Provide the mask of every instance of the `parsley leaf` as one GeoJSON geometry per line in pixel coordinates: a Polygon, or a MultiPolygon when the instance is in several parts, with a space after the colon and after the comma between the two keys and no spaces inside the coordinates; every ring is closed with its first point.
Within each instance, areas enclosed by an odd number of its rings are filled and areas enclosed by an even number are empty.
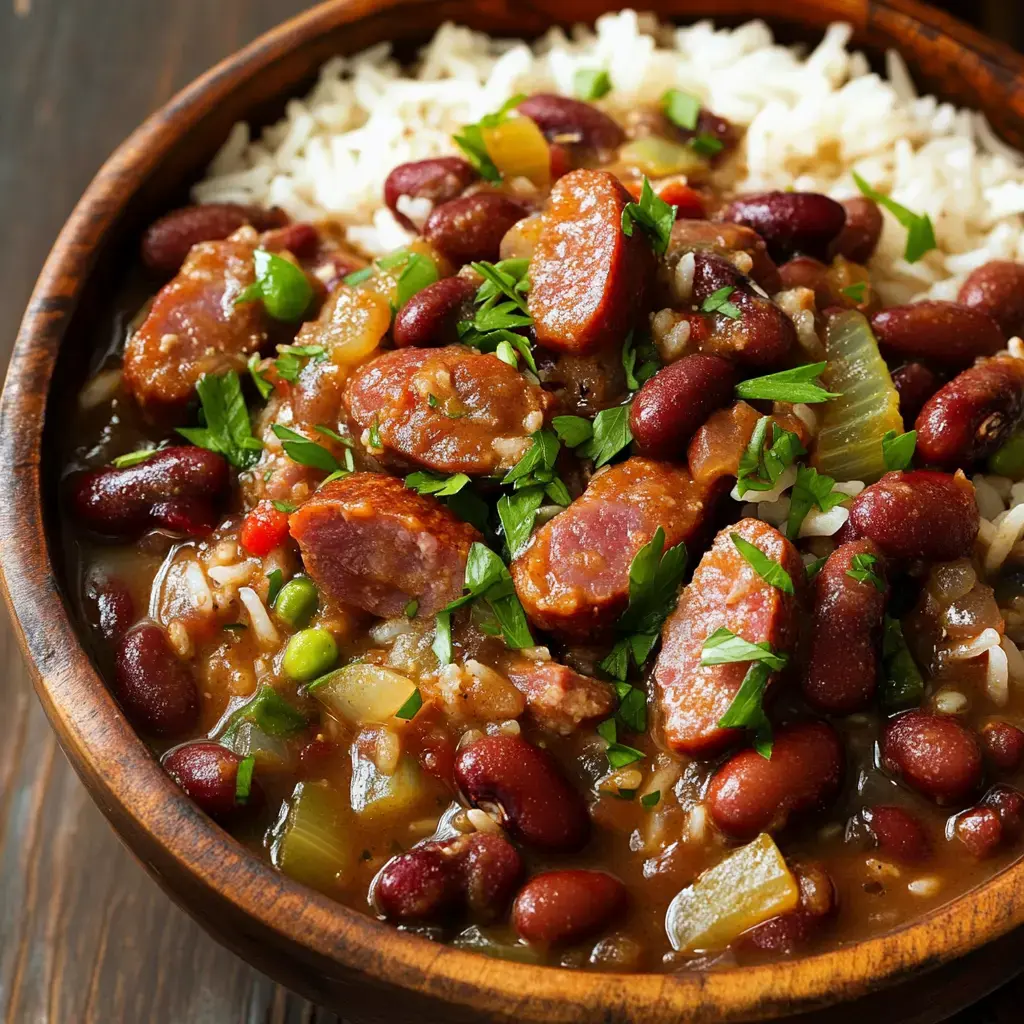
{"type": "Polygon", "coordinates": [[[797,478],[790,492],[790,508],[787,520],[786,537],[792,541],[798,539],[802,523],[813,506],[824,513],[847,500],[850,496],[834,489],[835,480],[810,467],[802,466],[798,468],[797,478]]]}
{"type": "Polygon", "coordinates": [[[627,728],[637,733],[644,733],[647,727],[646,698],[644,691],[625,682],[617,682],[615,688],[620,702],[615,717],[627,728]]]}
{"type": "MultiPolygon", "coordinates": [[[[347,468],[342,466],[328,449],[286,426],[276,423],[271,426],[275,436],[282,440],[282,447],[290,459],[296,463],[331,473],[345,472],[347,468]]],[[[352,453],[346,452],[349,457],[352,453]]]]}
{"type": "Polygon", "coordinates": [[[924,693],[924,680],[906,643],[899,619],[886,615],[884,619],[882,649],[884,670],[880,687],[880,697],[883,708],[890,709],[918,705],[924,693]]]}
{"type": "Polygon", "coordinates": [[[156,447],[137,450],[114,457],[111,461],[112,465],[119,469],[129,468],[145,461],[161,450],[160,446],[156,447]]]}
{"type": "Polygon", "coordinates": [[[253,254],[255,280],[234,299],[235,304],[261,300],[267,314],[276,320],[291,322],[299,320],[308,308],[313,297],[313,289],[305,273],[300,267],[281,256],[258,247],[253,254]]]}
{"type": "Polygon", "coordinates": [[[220,376],[205,374],[196,385],[206,425],[201,427],[177,428],[177,432],[196,445],[221,454],[233,465],[240,469],[250,468],[259,460],[262,442],[252,435],[248,411],[245,404],[238,375],[234,370],[220,376]]]}
{"type": "Polygon", "coordinates": [[[585,101],[593,101],[601,98],[611,91],[612,85],[608,72],[602,69],[580,69],[575,73],[573,81],[573,92],[578,99],[585,101]]]}
{"type": "Polygon", "coordinates": [[[362,283],[374,275],[375,267],[371,264],[344,276],[343,283],[348,286],[352,287],[362,283]]]}
{"type": "Polygon", "coordinates": [[[788,661],[788,655],[773,652],[770,645],[766,642],[755,644],[746,640],[724,627],[720,627],[707,637],[703,645],[700,665],[714,665],[745,661],[762,661],[774,671],[783,669],[788,661]]]}
{"type": "Polygon", "coordinates": [[[304,364],[304,359],[311,359],[319,363],[328,357],[326,350],[323,345],[278,345],[277,350],[280,354],[274,364],[278,375],[281,379],[291,382],[296,380],[304,364]]]}
{"type": "Polygon", "coordinates": [[[716,312],[730,319],[740,319],[742,315],[741,310],[734,304],[728,301],[736,288],[728,285],[718,289],[705,298],[700,308],[702,312],[712,313],[716,312]]]}
{"type": "Polygon", "coordinates": [[[677,89],[673,88],[666,91],[661,98],[662,111],[670,122],[685,131],[694,131],[697,126],[702,104],[696,97],[677,89]]]}
{"type": "Polygon", "coordinates": [[[655,375],[662,366],[656,348],[651,339],[645,339],[638,346],[634,341],[634,332],[630,331],[624,343],[622,355],[622,363],[626,379],[627,388],[631,391],[636,391],[649,379],[655,375]],[[638,358],[642,360],[641,365],[637,367],[638,358]]]}
{"type": "Polygon", "coordinates": [[[605,752],[611,767],[617,769],[628,765],[646,757],[643,752],[632,747],[617,742],[616,718],[610,718],[599,724],[595,731],[609,744],[605,752]]]}
{"type": "Polygon", "coordinates": [[[749,491],[765,491],[774,488],[783,472],[801,456],[807,452],[796,433],[784,430],[768,416],[763,416],[755,426],[751,439],[738,464],[737,485],[738,493],[741,498],[749,491]],[[765,444],[769,422],[772,429],[772,445],[766,448],[765,444]]]}
{"type": "Polygon", "coordinates": [[[250,376],[261,398],[265,400],[268,398],[273,390],[273,386],[266,378],[263,371],[259,369],[261,358],[258,352],[253,352],[248,359],[247,366],[250,376]]]}
{"type": "Polygon", "coordinates": [[[415,617],[419,608],[419,600],[414,598],[409,601],[403,609],[403,613],[407,618],[411,619],[415,617]]]}
{"type": "Polygon", "coordinates": [[[430,471],[418,471],[407,475],[404,482],[406,487],[424,495],[434,495],[440,498],[456,494],[470,482],[470,478],[464,473],[459,473],[448,476],[444,476],[430,471]]]}
{"type": "Polygon", "coordinates": [[[841,294],[849,298],[856,303],[861,303],[864,301],[867,287],[867,282],[860,281],[840,289],[841,294]]]}
{"type": "Polygon", "coordinates": [[[766,662],[758,662],[751,665],[729,707],[718,723],[719,728],[746,728],[754,732],[754,747],[762,757],[770,760],[773,746],[771,724],[764,711],[763,698],[772,670],[766,662]]]}
{"type": "Polygon", "coordinates": [[[556,435],[551,430],[543,429],[531,435],[532,445],[502,480],[502,484],[513,484],[517,487],[533,485],[538,482],[548,482],[560,449],[560,444],[556,435]]]}
{"type": "MultiPolygon", "coordinates": [[[[486,352],[496,352],[502,344],[520,353],[531,370],[536,373],[537,367],[529,338],[514,331],[532,325],[534,319],[529,315],[525,293],[530,285],[527,277],[528,261],[524,259],[510,259],[497,263],[475,262],[470,265],[484,280],[474,298],[477,309],[472,320],[460,321],[457,326],[460,341],[486,352]]],[[[505,361],[510,362],[506,352],[505,361]]]]}
{"type": "Polygon", "coordinates": [[[410,251],[406,262],[396,282],[394,305],[396,311],[400,309],[416,294],[438,280],[439,276],[436,264],[430,259],[422,254],[410,251]]]}
{"type": "MultiPolygon", "coordinates": [[[[593,460],[595,468],[599,468],[607,463],[631,443],[633,439],[629,424],[630,405],[628,404],[600,411],[592,422],[592,437],[575,447],[576,455],[593,460]]],[[[555,420],[564,420],[570,417],[559,417],[555,420]]],[[[555,424],[556,432],[559,427],[555,424]]]]}
{"type": "Polygon", "coordinates": [[[464,126],[461,135],[454,135],[453,139],[462,150],[467,160],[486,181],[497,182],[501,180],[501,174],[488,152],[483,135],[483,129],[495,128],[507,119],[510,112],[525,99],[525,95],[519,94],[506,101],[496,112],[485,116],[477,123],[464,126]]]}
{"type": "Polygon", "coordinates": [[[741,555],[762,579],[783,593],[793,595],[795,591],[791,577],[781,564],[770,558],[755,545],[748,541],[739,534],[734,532],[731,536],[732,542],[741,555]]]}
{"type": "Polygon", "coordinates": [[[846,571],[845,575],[859,582],[869,583],[882,593],[886,591],[886,582],[872,569],[878,561],[877,555],[866,553],[858,553],[853,556],[850,569],[846,571]]]}
{"type": "Polygon", "coordinates": [[[827,556],[822,556],[805,565],[805,572],[807,580],[813,580],[818,574],[827,560],[827,556]]]}
{"type": "Polygon", "coordinates": [[[283,579],[283,574],[281,569],[274,569],[267,575],[268,587],[267,602],[268,606],[273,607],[284,582],[283,579]]]}
{"type": "Polygon", "coordinates": [[[235,794],[235,804],[245,805],[248,801],[250,796],[253,776],[255,768],[255,757],[250,755],[243,758],[239,763],[236,771],[235,794]]]}
{"type": "Polygon", "coordinates": [[[510,495],[504,495],[497,500],[497,511],[505,537],[510,559],[517,557],[525,547],[531,535],[538,510],[543,502],[544,492],[543,487],[529,487],[514,492],[510,495]]]}
{"type": "Polygon", "coordinates": [[[592,438],[594,431],[591,421],[579,416],[569,415],[553,417],[552,424],[560,440],[569,448],[575,448],[592,438]]]}
{"type": "Polygon", "coordinates": [[[632,237],[634,226],[638,226],[648,235],[653,250],[660,255],[666,251],[675,219],[676,207],[668,204],[656,194],[645,175],[639,202],[631,202],[624,207],[621,219],[622,232],[628,237],[632,237]]]}
{"type": "Polygon", "coordinates": [[[888,430],[882,438],[882,446],[883,458],[886,469],[890,471],[907,469],[911,464],[916,446],[917,431],[913,430],[897,435],[895,430],[888,430]]]}
{"type": "Polygon", "coordinates": [[[642,795],[640,799],[640,803],[646,810],[654,807],[660,802],[661,796],[660,790],[655,790],[642,795]]]}
{"type": "Polygon", "coordinates": [[[793,403],[821,403],[841,396],[827,390],[815,382],[826,367],[826,362],[809,364],[757,378],[749,379],[737,385],[735,391],[737,397],[749,400],[769,400],[793,403]]]}
{"type": "Polygon", "coordinates": [[[713,134],[705,133],[701,133],[689,140],[689,145],[694,151],[703,156],[713,157],[719,153],[724,149],[724,143],[713,134]]]}
{"type": "Polygon", "coordinates": [[[897,220],[908,231],[903,259],[910,263],[914,263],[921,259],[923,255],[937,247],[932,222],[927,214],[916,214],[889,197],[872,188],[857,172],[853,170],[852,175],[858,188],[863,195],[873,200],[893,214],[897,220]]]}

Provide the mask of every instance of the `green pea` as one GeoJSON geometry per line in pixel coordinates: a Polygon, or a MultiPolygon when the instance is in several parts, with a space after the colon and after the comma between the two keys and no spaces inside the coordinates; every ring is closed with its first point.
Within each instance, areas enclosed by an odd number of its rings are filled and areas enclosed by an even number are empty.
{"type": "Polygon", "coordinates": [[[292,628],[302,628],[307,625],[318,607],[318,591],[314,583],[305,576],[297,576],[282,587],[274,604],[275,613],[283,622],[292,628]]]}
{"type": "Polygon", "coordinates": [[[309,307],[313,294],[312,287],[304,272],[299,267],[282,257],[262,249],[256,249],[254,253],[254,266],[256,280],[237,297],[236,304],[261,299],[267,313],[275,319],[287,322],[297,321],[309,307]]]}
{"type": "Polygon", "coordinates": [[[1016,433],[988,459],[988,468],[990,472],[996,475],[1017,479],[1024,475],[1024,433],[1016,433]]]}
{"type": "Polygon", "coordinates": [[[296,681],[307,682],[325,673],[334,666],[338,657],[338,650],[334,638],[327,630],[320,628],[311,628],[299,631],[290,638],[285,651],[283,661],[283,670],[288,677],[296,681]]]}

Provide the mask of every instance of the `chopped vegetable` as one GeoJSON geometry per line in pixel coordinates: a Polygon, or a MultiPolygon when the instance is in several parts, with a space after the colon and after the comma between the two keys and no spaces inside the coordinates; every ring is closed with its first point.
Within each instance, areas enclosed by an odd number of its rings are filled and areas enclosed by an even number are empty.
{"type": "Polygon", "coordinates": [[[338,659],[338,650],[336,642],[330,632],[321,628],[308,628],[299,631],[290,637],[283,656],[282,669],[289,678],[301,682],[308,682],[317,678],[330,670],[338,659]]]}
{"type": "Polygon", "coordinates": [[[205,427],[177,428],[178,433],[196,445],[221,454],[238,469],[248,469],[258,461],[263,445],[252,433],[248,411],[243,398],[238,374],[232,370],[222,375],[203,374],[195,387],[201,403],[205,427]]]}
{"type": "Polygon", "coordinates": [[[134,451],[117,456],[111,460],[111,464],[119,469],[125,469],[140,464],[148,459],[161,449],[154,447],[134,451]]]}
{"type": "Polygon", "coordinates": [[[661,98],[661,109],[670,122],[685,131],[692,131],[696,129],[701,109],[701,103],[696,97],[677,89],[673,88],[666,91],[661,98]]]}
{"type": "Polygon", "coordinates": [[[764,711],[763,698],[772,669],[763,662],[754,662],[750,666],[729,707],[718,723],[719,728],[739,727],[751,730],[754,735],[753,746],[762,757],[770,760],[773,746],[771,724],[764,711]]]}
{"type": "Polygon", "coordinates": [[[235,803],[244,806],[248,801],[250,796],[254,771],[256,763],[254,756],[250,755],[245,757],[239,762],[236,773],[235,803]]]}
{"type": "Polygon", "coordinates": [[[639,226],[647,235],[655,252],[660,255],[666,251],[675,219],[676,208],[666,203],[658,197],[645,175],[643,182],[640,200],[626,205],[623,210],[621,221],[622,232],[628,237],[632,237],[634,226],[639,226]]]}
{"type": "Polygon", "coordinates": [[[429,814],[437,789],[429,784],[429,779],[421,769],[417,760],[410,756],[402,756],[393,775],[387,775],[381,772],[371,759],[363,756],[354,756],[349,796],[353,812],[361,822],[386,822],[417,813],[429,814]]]}
{"type": "Polygon", "coordinates": [[[903,470],[908,468],[911,464],[916,446],[917,431],[913,430],[898,435],[895,430],[889,430],[882,439],[883,460],[887,471],[903,470]]]}
{"type": "Polygon", "coordinates": [[[857,172],[853,171],[852,176],[862,194],[878,203],[894,215],[901,225],[908,230],[904,254],[904,259],[909,263],[917,262],[923,255],[937,247],[932,222],[927,214],[916,214],[887,196],[872,188],[857,172]]]}
{"type": "Polygon", "coordinates": [[[988,459],[988,471],[993,474],[1016,479],[1024,475],[1024,432],[1016,432],[988,459]]]}
{"type": "Polygon", "coordinates": [[[858,304],[864,302],[868,282],[860,281],[840,289],[841,294],[849,298],[854,302],[858,304]]]}
{"type": "Polygon", "coordinates": [[[336,670],[310,684],[308,690],[334,714],[356,725],[387,723],[412,701],[418,688],[410,679],[389,668],[368,663],[353,663],[336,670]]]}
{"type": "Polygon", "coordinates": [[[632,391],[636,391],[662,367],[655,345],[650,338],[645,338],[638,345],[634,340],[634,332],[630,331],[623,345],[622,363],[626,379],[627,388],[632,391]],[[636,366],[639,359],[640,365],[636,366]]]}
{"type": "Polygon", "coordinates": [[[704,665],[712,665],[746,661],[762,661],[775,671],[781,670],[789,662],[786,654],[773,652],[771,646],[766,642],[754,644],[746,640],[724,627],[720,627],[708,636],[703,645],[700,663],[704,665]]]}
{"type": "Polygon", "coordinates": [[[787,519],[786,532],[788,539],[795,540],[799,537],[801,526],[812,507],[816,507],[824,514],[850,497],[843,492],[834,490],[835,480],[818,472],[811,467],[799,466],[797,478],[790,492],[790,508],[787,519]]]}
{"type": "Polygon", "coordinates": [[[276,737],[290,736],[306,727],[307,717],[283,697],[269,684],[263,683],[257,689],[253,697],[229,717],[220,738],[226,745],[231,746],[231,740],[244,722],[250,722],[266,734],[276,737]]]}
{"type": "Polygon", "coordinates": [[[673,948],[680,952],[713,951],[724,948],[742,933],[770,918],[795,909],[799,901],[799,886],[770,835],[762,834],[750,843],[732,852],[716,865],[703,873],[673,899],[666,916],[666,931],[673,948]]]}
{"type": "Polygon", "coordinates": [[[296,629],[304,628],[312,618],[318,607],[319,595],[316,585],[307,576],[296,576],[281,588],[273,605],[274,610],[279,619],[291,628],[296,629]]]}
{"type": "Polygon", "coordinates": [[[828,387],[842,395],[825,407],[813,458],[814,467],[837,480],[857,480],[874,483],[886,470],[881,441],[889,431],[902,432],[903,422],[899,410],[899,398],[868,322],[862,313],[850,310],[829,318],[826,341],[828,363],[823,378],[828,387]]]}
{"type": "Polygon", "coordinates": [[[657,179],[675,175],[687,175],[695,178],[706,175],[708,168],[707,162],[691,144],[684,144],[658,136],[650,135],[627,143],[618,151],[622,163],[635,168],[646,177],[657,179]]]}
{"type": "Polygon", "coordinates": [[[768,416],[763,416],[756,424],[749,443],[739,461],[737,479],[738,494],[741,498],[749,491],[765,491],[774,488],[783,472],[793,464],[799,456],[807,453],[797,434],[782,429],[768,416]],[[765,444],[769,423],[772,430],[771,446],[765,444]]]}
{"type": "Polygon", "coordinates": [[[749,379],[738,384],[735,390],[737,397],[749,400],[768,400],[792,403],[822,403],[841,397],[838,393],[831,392],[815,382],[826,369],[826,363],[806,364],[787,370],[757,378],[749,379]]]}
{"type": "Polygon", "coordinates": [[[852,567],[844,574],[858,582],[869,583],[877,590],[884,593],[886,586],[885,582],[874,572],[873,567],[878,561],[878,556],[868,553],[859,553],[854,555],[851,563],[852,567]]]}
{"type": "Polygon", "coordinates": [[[403,706],[395,713],[395,717],[404,720],[411,720],[422,706],[423,702],[422,696],[418,688],[417,688],[403,706]]]}
{"type": "Polygon", "coordinates": [[[580,69],[575,73],[573,81],[573,93],[579,99],[585,101],[593,101],[601,98],[611,91],[612,85],[610,77],[607,71],[603,69],[580,69]]]}
{"type": "Polygon", "coordinates": [[[462,150],[467,160],[486,181],[497,182],[501,180],[501,173],[489,154],[484,135],[485,129],[494,129],[507,120],[513,109],[527,97],[517,94],[504,103],[497,111],[482,118],[478,123],[464,126],[461,135],[454,135],[453,139],[462,150]]]}
{"type": "Polygon", "coordinates": [[[550,182],[550,148],[547,140],[536,123],[528,117],[512,117],[493,127],[481,127],[481,134],[488,155],[501,177],[506,179],[525,178],[539,188],[547,188],[550,182]]]}
{"type": "MultiPolygon", "coordinates": [[[[272,427],[274,435],[282,440],[282,447],[290,459],[297,463],[328,472],[351,471],[355,465],[343,467],[328,449],[294,430],[276,422],[272,427]]],[[[351,461],[351,452],[346,449],[346,461],[351,461]]]]}
{"type": "Polygon", "coordinates": [[[247,366],[250,376],[261,398],[264,400],[268,399],[273,390],[273,384],[267,380],[263,371],[259,368],[261,363],[261,358],[258,352],[253,352],[248,359],[247,366]]]}
{"type": "Polygon", "coordinates": [[[304,782],[298,784],[291,798],[288,813],[279,835],[274,839],[271,849],[273,863],[291,878],[328,894],[336,894],[339,888],[348,882],[356,863],[354,836],[350,827],[351,813],[346,795],[325,782],[304,782]]]}
{"type": "Polygon", "coordinates": [[[298,321],[309,307],[313,297],[313,289],[305,273],[300,267],[279,255],[257,248],[253,255],[255,281],[242,291],[235,300],[235,304],[261,300],[267,313],[274,319],[286,322],[298,321]]]}
{"type": "Polygon", "coordinates": [[[242,547],[249,553],[263,558],[284,543],[288,536],[288,516],[286,512],[278,509],[270,502],[263,501],[254,507],[245,517],[240,528],[239,539],[242,547]]]}
{"type": "Polygon", "coordinates": [[[275,569],[267,574],[268,586],[267,604],[272,608],[284,583],[282,570],[275,569]]]}
{"type": "Polygon", "coordinates": [[[880,699],[883,707],[890,710],[919,704],[924,694],[924,680],[905,641],[899,619],[888,615],[884,617],[883,636],[883,663],[884,667],[880,688],[880,699]]]}
{"type": "Polygon", "coordinates": [[[742,314],[739,308],[734,304],[728,301],[736,288],[728,285],[718,289],[706,298],[700,307],[703,312],[712,313],[716,312],[730,319],[740,319],[742,314]]]}

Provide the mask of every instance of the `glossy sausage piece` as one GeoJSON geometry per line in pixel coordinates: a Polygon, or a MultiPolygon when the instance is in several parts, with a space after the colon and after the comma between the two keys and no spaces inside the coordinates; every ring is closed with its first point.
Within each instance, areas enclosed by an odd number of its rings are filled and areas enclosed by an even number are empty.
{"type": "Polygon", "coordinates": [[[843,778],[845,758],[840,738],[831,726],[823,722],[807,722],[775,729],[772,755],[769,760],[750,747],[734,755],[712,775],[706,798],[707,807],[713,823],[731,839],[749,841],[761,832],[782,830],[791,818],[824,809],[837,794],[843,778]]]}
{"type": "Polygon", "coordinates": [[[485,833],[474,833],[445,840],[420,844],[408,852],[392,858],[379,873],[371,894],[372,902],[383,916],[394,921],[443,922],[462,913],[482,922],[492,921],[504,913],[523,872],[523,863],[516,849],[503,836],[485,833]]]}
{"type": "Polygon", "coordinates": [[[566,735],[607,717],[615,708],[618,701],[610,684],[576,672],[567,666],[553,660],[537,661],[514,655],[503,670],[510,682],[526,697],[528,712],[538,726],[546,731],[566,735]]]}
{"type": "Polygon", "coordinates": [[[889,308],[875,314],[871,319],[871,326],[883,350],[910,359],[930,359],[943,366],[962,367],[969,365],[976,358],[993,355],[1005,346],[1004,338],[996,322],[985,312],[956,303],[936,300],[929,300],[889,308]]]}
{"type": "Polygon", "coordinates": [[[665,531],[665,549],[683,541],[689,542],[700,533],[709,511],[707,490],[694,484],[686,469],[635,456],[594,476],[585,493],[564,511],[535,532],[526,549],[512,562],[511,570],[518,595],[531,621],[541,628],[569,638],[587,639],[613,624],[628,604],[630,563],[642,546],[651,540],[660,525],[665,531]]]}
{"type": "Polygon", "coordinates": [[[724,220],[742,224],[757,232],[766,241],[770,253],[776,261],[784,260],[798,252],[822,259],[826,258],[830,246],[840,233],[846,222],[846,211],[839,203],[819,193],[775,191],[761,194],[741,197],[733,201],[722,214],[724,220]]]}
{"type": "Polygon", "coordinates": [[[526,844],[544,850],[572,853],[582,848],[590,835],[590,821],[583,798],[568,782],[551,754],[518,736],[486,736],[463,747],[456,756],[455,777],[459,788],[472,805],[496,809],[509,832],[526,844]]]}
{"type": "Polygon", "coordinates": [[[918,455],[923,461],[951,469],[964,468],[996,451],[1020,423],[1024,410],[1024,360],[1004,356],[983,361],[964,371],[937,391],[925,404],[915,422],[918,455]]]}
{"type": "Polygon", "coordinates": [[[389,173],[384,185],[384,198],[387,205],[403,225],[412,230],[414,225],[398,208],[399,199],[403,196],[427,200],[436,207],[456,198],[471,184],[479,178],[478,174],[468,162],[460,157],[448,156],[427,159],[398,165],[389,173]]]}
{"type": "Polygon", "coordinates": [[[252,240],[230,240],[201,243],[192,249],[177,276],[158,292],[143,323],[127,341],[124,357],[124,383],[139,404],[154,407],[182,406],[192,396],[196,382],[205,373],[222,373],[231,368],[244,367],[244,357],[257,350],[267,341],[269,326],[262,302],[235,303],[235,299],[254,281],[253,253],[256,245],[255,235],[252,240]]]}
{"type": "Polygon", "coordinates": [[[511,469],[530,446],[530,435],[542,428],[554,399],[496,356],[457,345],[439,349],[406,349],[384,353],[359,367],[346,382],[343,399],[357,436],[375,424],[384,452],[374,452],[386,463],[398,466],[421,466],[445,473],[490,474],[511,469]]]}
{"type": "Polygon", "coordinates": [[[582,354],[621,343],[629,329],[639,326],[648,309],[647,297],[657,264],[648,236],[637,227],[630,238],[621,229],[623,209],[634,199],[614,176],[604,170],[576,170],[558,179],[543,215],[541,232],[529,267],[531,285],[528,300],[538,343],[544,347],[582,354]]]}
{"type": "Polygon", "coordinates": [[[849,525],[853,536],[870,538],[887,556],[899,559],[921,559],[929,561],[949,561],[969,556],[980,526],[980,517],[972,485],[964,478],[927,470],[890,472],[860,493],[850,507],[849,525]]]}
{"type": "Polygon", "coordinates": [[[561,945],[578,941],[599,932],[619,919],[626,907],[628,896],[625,886],[613,876],[602,871],[577,869],[544,872],[529,880],[516,898],[512,913],[512,923],[518,935],[527,942],[545,945],[561,945]]]}
{"type": "Polygon", "coordinates": [[[327,595],[384,618],[400,614],[411,600],[418,600],[420,616],[430,616],[462,593],[466,561],[471,544],[480,538],[476,530],[461,520],[437,500],[406,488],[400,479],[380,474],[359,472],[325,484],[288,519],[291,536],[298,542],[306,572],[327,595]]]}
{"type": "Polygon", "coordinates": [[[989,315],[997,322],[1005,337],[1009,338],[1024,332],[1024,264],[1001,260],[993,260],[976,269],[969,274],[959,291],[958,300],[961,304],[989,315]]]}
{"type": "Polygon", "coordinates": [[[704,642],[716,629],[725,628],[753,644],[768,642],[775,653],[790,654],[797,640],[798,618],[797,599],[764,582],[740,553],[732,540],[733,532],[751,543],[788,572],[796,588],[802,588],[804,566],[794,546],[773,527],[754,519],[745,519],[721,531],[704,556],[662,631],[662,648],[654,670],[655,696],[660,706],[665,739],[671,750],[693,757],[712,758],[742,737],[741,729],[719,729],[718,722],[727,711],[750,665],[746,662],[700,665],[704,642]]]}
{"type": "Polygon", "coordinates": [[[856,540],[842,545],[830,555],[814,580],[814,608],[810,654],[803,682],[804,696],[817,711],[834,714],[848,714],[868,707],[875,693],[880,662],[881,628],[888,595],[883,555],[871,540],[856,540]],[[859,556],[877,559],[868,569],[881,581],[881,591],[869,580],[861,580],[848,575],[858,570],[853,560],[859,556]]]}

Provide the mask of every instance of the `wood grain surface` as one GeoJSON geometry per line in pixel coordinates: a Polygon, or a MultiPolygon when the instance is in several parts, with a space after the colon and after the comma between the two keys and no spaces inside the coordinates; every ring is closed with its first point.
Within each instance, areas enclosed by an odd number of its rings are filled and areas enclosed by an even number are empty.
{"type": "MultiPolygon", "coordinates": [[[[4,738],[0,745],[0,1014],[5,1022],[52,1024],[87,1022],[327,1024],[341,1020],[281,988],[219,946],[162,894],[119,842],[66,763],[37,704],[6,622],[0,624],[0,702],[4,715],[4,738]]],[[[0,207],[5,244],[0,249],[0,358],[5,362],[33,280],[58,229],[100,162],[137,123],[198,73],[272,25],[308,5],[297,0],[0,0],[0,207]]],[[[1024,21],[1009,0],[946,4],[952,11],[1020,44],[1024,21]]],[[[956,1024],[1008,1024],[1021,1019],[1024,982],[1017,982],[956,1019],[956,1024]]]]}

